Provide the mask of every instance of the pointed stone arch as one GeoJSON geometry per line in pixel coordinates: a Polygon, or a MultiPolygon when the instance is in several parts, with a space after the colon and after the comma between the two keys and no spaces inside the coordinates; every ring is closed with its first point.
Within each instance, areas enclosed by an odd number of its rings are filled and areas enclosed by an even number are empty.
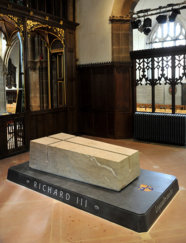
{"type": "Polygon", "coordinates": [[[14,47],[19,41],[18,37],[15,35],[14,36],[11,41],[11,45],[7,45],[7,47],[4,57],[4,64],[7,69],[8,67],[8,61],[10,57],[10,55],[14,47]]]}
{"type": "Polygon", "coordinates": [[[114,16],[118,16],[117,17],[121,16],[125,16],[129,15],[130,11],[134,11],[133,10],[138,2],[140,1],[138,0],[114,0],[113,8],[112,10],[112,14],[110,15],[114,16]]]}

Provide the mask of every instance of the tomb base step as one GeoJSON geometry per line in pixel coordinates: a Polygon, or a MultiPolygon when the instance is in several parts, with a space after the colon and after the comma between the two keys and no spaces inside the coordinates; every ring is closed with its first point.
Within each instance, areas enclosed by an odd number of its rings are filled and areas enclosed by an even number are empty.
{"type": "Polygon", "coordinates": [[[171,200],[179,189],[177,180],[174,176],[145,170],[141,170],[140,176],[126,187],[119,192],[80,182],[33,169],[29,167],[29,162],[24,163],[10,168],[8,172],[8,179],[11,181],[21,185],[72,206],[125,227],[138,232],[147,232],[149,229],[171,200]]]}

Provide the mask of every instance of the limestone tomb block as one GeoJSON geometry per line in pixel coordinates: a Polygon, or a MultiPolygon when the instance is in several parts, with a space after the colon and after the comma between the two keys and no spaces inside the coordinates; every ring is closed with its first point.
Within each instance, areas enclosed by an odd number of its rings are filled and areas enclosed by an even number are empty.
{"type": "Polygon", "coordinates": [[[45,167],[48,167],[48,146],[51,144],[56,143],[62,140],[66,140],[75,136],[73,135],[72,135],[64,133],[57,133],[59,134],[55,134],[48,137],[44,137],[37,139],[31,141],[30,146],[30,161],[29,163],[30,167],[35,168],[39,170],[44,170],[41,168],[45,167]]]}
{"type": "MultiPolygon", "coordinates": [[[[38,158],[38,162],[32,160],[33,157],[36,158],[37,156],[30,156],[30,165],[32,168],[41,170],[47,172],[62,176],[84,182],[119,191],[120,190],[131,182],[137,177],[138,177],[140,172],[139,167],[139,163],[131,163],[130,156],[120,153],[112,152],[105,149],[104,151],[100,145],[100,148],[96,148],[72,142],[71,143],[69,138],[67,141],[62,141],[58,142],[58,140],[45,142],[46,147],[42,151],[46,153],[42,162],[38,158]]],[[[39,143],[38,146],[31,146],[32,148],[31,153],[35,153],[34,148],[37,150],[39,147],[39,143]]],[[[40,151],[36,151],[36,155],[41,152],[41,148],[40,151]]],[[[37,141],[36,143],[41,141],[37,141]]]]}
{"type": "Polygon", "coordinates": [[[124,147],[111,144],[94,140],[76,136],[76,137],[71,138],[67,141],[74,143],[83,145],[108,151],[116,153],[121,154],[128,156],[129,162],[132,169],[132,171],[130,172],[136,173],[138,174],[140,169],[139,160],[139,153],[137,150],[131,149],[124,147]]]}
{"type": "Polygon", "coordinates": [[[41,137],[43,138],[36,139],[31,141],[30,146],[30,158],[29,163],[30,167],[39,169],[44,167],[48,165],[48,146],[51,144],[59,142],[60,140],[48,137],[41,137]]]}
{"type": "Polygon", "coordinates": [[[135,178],[128,178],[130,168],[129,167],[129,161],[127,156],[97,149],[64,141],[63,142],[55,143],[48,147],[48,158],[51,163],[48,168],[48,172],[59,175],[69,178],[84,182],[119,191],[120,190],[135,178]]]}
{"type": "Polygon", "coordinates": [[[63,140],[61,141],[66,140],[67,140],[76,136],[70,134],[64,133],[57,133],[59,134],[55,134],[48,137],[54,138],[59,140],[63,140]]]}

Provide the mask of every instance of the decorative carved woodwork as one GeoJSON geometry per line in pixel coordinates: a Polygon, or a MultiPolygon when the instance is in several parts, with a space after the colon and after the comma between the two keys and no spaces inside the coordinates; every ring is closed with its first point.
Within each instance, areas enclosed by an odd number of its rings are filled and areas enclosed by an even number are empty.
{"type": "Polygon", "coordinates": [[[23,31],[23,25],[20,21],[20,19],[11,15],[9,15],[7,16],[0,13],[0,31],[2,31],[6,39],[8,47],[9,46],[11,45],[11,42],[15,34],[18,32],[22,33],[23,31]]]}
{"type": "Polygon", "coordinates": [[[8,156],[22,152],[24,152],[29,149],[28,148],[27,140],[25,138],[25,115],[21,114],[15,114],[17,115],[12,115],[0,116],[0,137],[1,135],[0,144],[0,159],[8,156]]]}
{"type": "MultiPolygon", "coordinates": [[[[24,66],[25,88],[25,100],[26,108],[24,113],[8,116],[0,117],[0,137],[2,138],[0,142],[0,157],[3,157],[28,150],[29,148],[29,141],[32,139],[61,132],[77,133],[77,109],[75,81],[76,76],[75,71],[75,29],[77,25],[75,22],[75,1],[65,1],[51,0],[51,3],[59,8],[53,8],[51,11],[44,6],[44,11],[39,11],[38,2],[42,1],[28,0],[26,4],[19,1],[12,1],[0,0],[0,29],[4,34],[9,46],[14,36],[18,32],[20,32],[23,43],[24,66]],[[40,57],[40,62],[31,56],[34,55],[34,51],[29,48],[29,42],[33,34],[34,33],[39,34],[45,41],[52,54],[56,55],[60,53],[66,57],[66,66],[63,71],[63,80],[67,80],[68,84],[65,88],[67,89],[68,97],[65,96],[67,106],[60,109],[53,103],[52,105],[52,97],[54,98],[54,91],[57,99],[58,90],[51,86],[51,104],[53,108],[51,110],[30,111],[31,106],[30,101],[31,90],[29,78],[29,72],[35,72],[39,67],[40,63],[45,65],[41,54],[40,57]],[[22,146],[10,147],[8,144],[7,129],[7,125],[10,121],[12,125],[9,127],[9,131],[13,131],[12,128],[16,126],[16,128],[23,132],[21,137],[22,141],[22,146]],[[64,32],[66,32],[66,39],[64,42],[64,32]],[[19,120],[18,122],[14,122],[14,118],[19,120]],[[69,4],[73,4],[73,6],[69,6],[69,4]]],[[[64,105],[64,96],[57,101],[62,105],[64,105]]],[[[17,133],[15,133],[14,140],[17,145],[17,133]]],[[[59,83],[59,93],[61,88],[61,83],[59,83]]],[[[43,109],[48,108],[43,105],[43,109]]],[[[50,65],[53,62],[51,58],[50,65]]],[[[47,62],[45,68],[47,68],[47,62]]]]}
{"type": "MultiPolygon", "coordinates": [[[[155,112],[155,86],[163,84],[171,86],[172,94],[171,92],[172,98],[172,113],[175,113],[175,98],[176,86],[183,83],[182,82],[186,76],[186,46],[179,46],[177,47],[161,48],[149,50],[144,50],[131,52],[131,56],[133,60],[134,72],[134,85],[136,86],[144,84],[145,85],[150,85],[152,88],[152,112],[155,112]]],[[[133,88],[136,89],[136,87],[133,88]]]]}

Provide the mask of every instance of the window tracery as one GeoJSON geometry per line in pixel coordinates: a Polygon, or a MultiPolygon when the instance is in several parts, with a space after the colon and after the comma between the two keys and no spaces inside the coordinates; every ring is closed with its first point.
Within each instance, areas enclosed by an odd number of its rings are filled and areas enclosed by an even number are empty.
{"type": "Polygon", "coordinates": [[[170,22],[169,21],[164,24],[157,24],[151,34],[149,40],[149,44],[151,48],[155,48],[168,47],[182,45],[186,45],[186,32],[184,27],[183,26],[180,21],[170,22]]]}

